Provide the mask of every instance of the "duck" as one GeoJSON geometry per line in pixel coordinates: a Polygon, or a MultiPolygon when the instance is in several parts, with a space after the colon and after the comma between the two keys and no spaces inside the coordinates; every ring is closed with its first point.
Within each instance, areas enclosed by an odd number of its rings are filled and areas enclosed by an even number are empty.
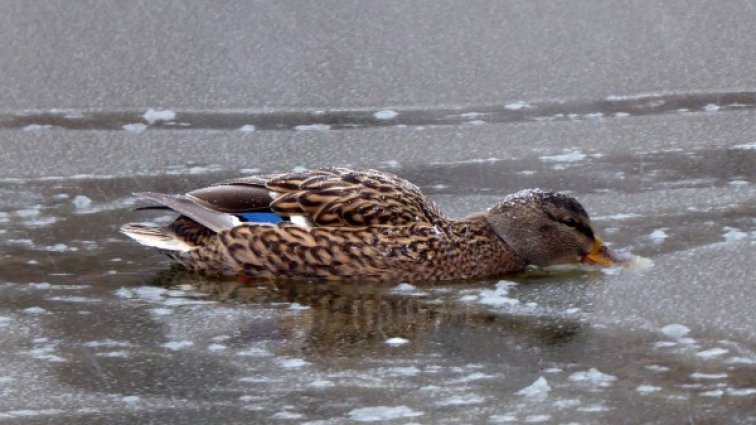
{"type": "Polygon", "coordinates": [[[460,218],[450,218],[414,184],[391,173],[372,169],[320,168],[301,172],[253,175],[228,180],[183,194],[145,192],[133,194],[154,203],[139,209],[170,209],[179,216],[165,227],[139,223],[124,224],[120,229],[123,234],[146,246],[156,248],[187,269],[203,274],[267,280],[374,281],[407,282],[491,279],[525,270],[528,266],[545,267],[562,264],[616,265],[617,259],[597,235],[586,210],[576,199],[565,194],[537,189],[526,189],[505,197],[490,209],[460,218]]]}

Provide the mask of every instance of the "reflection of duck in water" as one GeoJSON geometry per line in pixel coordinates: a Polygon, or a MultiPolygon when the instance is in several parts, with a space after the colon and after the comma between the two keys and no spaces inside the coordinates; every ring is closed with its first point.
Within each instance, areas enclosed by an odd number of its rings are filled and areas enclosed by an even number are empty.
{"type": "Polygon", "coordinates": [[[163,228],[133,224],[124,225],[121,231],[143,244],[159,248],[187,268],[211,274],[235,274],[253,278],[276,278],[322,280],[414,281],[435,280],[482,279],[524,269],[527,265],[546,266],[556,264],[585,262],[606,265],[614,263],[612,256],[594,232],[586,211],[576,200],[563,194],[532,190],[522,191],[508,197],[488,211],[459,219],[449,219],[414,185],[392,174],[371,170],[358,171],[335,168],[297,173],[244,177],[181,195],[145,193],[139,195],[182,214],[174,223],[163,228]]]}
{"type": "MultiPolygon", "coordinates": [[[[215,301],[256,305],[266,310],[279,308],[274,321],[252,320],[232,340],[242,346],[262,340],[283,339],[290,341],[289,348],[309,352],[358,354],[367,349],[372,356],[378,350],[392,348],[384,344],[387,338],[400,337],[416,342],[435,341],[448,345],[452,343],[449,335],[487,335],[494,329],[497,343],[511,344],[510,350],[520,350],[522,346],[547,346],[567,343],[580,333],[583,325],[579,320],[557,315],[510,314],[494,312],[480,305],[473,305],[459,302],[459,292],[431,284],[417,285],[418,294],[408,295],[392,291],[394,285],[344,285],[337,282],[288,282],[284,285],[261,282],[243,282],[227,279],[209,279],[189,273],[175,270],[160,273],[152,283],[160,286],[173,287],[190,287],[215,301]],[[290,303],[297,303],[299,307],[289,310],[290,303]]],[[[490,282],[459,283],[453,288],[478,289],[488,288],[490,282]]],[[[503,346],[498,348],[499,352],[509,350],[503,346]]]]}

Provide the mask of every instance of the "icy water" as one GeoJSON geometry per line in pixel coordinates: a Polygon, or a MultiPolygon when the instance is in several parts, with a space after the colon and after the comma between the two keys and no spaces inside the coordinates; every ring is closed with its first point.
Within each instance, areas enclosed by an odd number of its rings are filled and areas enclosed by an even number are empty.
{"type": "Polygon", "coordinates": [[[586,205],[600,234],[611,246],[650,258],[654,266],[640,269],[574,269],[527,272],[501,280],[420,285],[286,284],[265,285],[204,278],[172,268],[165,258],[126,239],[116,231],[121,223],[144,220],[168,222],[170,214],[131,211],[138,202],[129,193],[140,190],[181,192],[239,174],[239,170],[219,170],[202,164],[164,169],[158,176],[51,179],[3,179],[0,183],[0,422],[31,424],[44,423],[276,423],[343,424],[382,421],[399,424],[520,423],[755,423],[756,415],[756,291],[752,275],[756,237],[754,173],[756,150],[747,140],[725,149],[670,150],[618,155],[574,149],[516,160],[485,158],[408,167],[390,163],[396,173],[416,182],[454,216],[492,206],[501,196],[525,187],[547,187],[570,192],[586,205]]]}

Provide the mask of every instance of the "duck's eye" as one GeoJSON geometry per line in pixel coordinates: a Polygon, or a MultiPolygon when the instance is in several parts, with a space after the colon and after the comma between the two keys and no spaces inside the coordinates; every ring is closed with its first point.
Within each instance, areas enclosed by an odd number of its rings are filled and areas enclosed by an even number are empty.
{"type": "Polygon", "coordinates": [[[574,218],[567,218],[562,222],[566,225],[572,227],[577,227],[578,223],[577,222],[574,218]]]}

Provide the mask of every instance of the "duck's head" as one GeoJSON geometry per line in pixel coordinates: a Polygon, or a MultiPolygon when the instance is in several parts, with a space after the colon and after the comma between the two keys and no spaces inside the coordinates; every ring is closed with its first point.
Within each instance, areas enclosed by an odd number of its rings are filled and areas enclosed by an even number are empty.
{"type": "Polygon", "coordinates": [[[616,262],[611,253],[595,233],[588,215],[580,203],[572,197],[559,193],[547,192],[531,188],[509,196],[489,211],[486,218],[496,234],[530,264],[542,267],[559,264],[580,263],[611,265],[616,262]]]}

